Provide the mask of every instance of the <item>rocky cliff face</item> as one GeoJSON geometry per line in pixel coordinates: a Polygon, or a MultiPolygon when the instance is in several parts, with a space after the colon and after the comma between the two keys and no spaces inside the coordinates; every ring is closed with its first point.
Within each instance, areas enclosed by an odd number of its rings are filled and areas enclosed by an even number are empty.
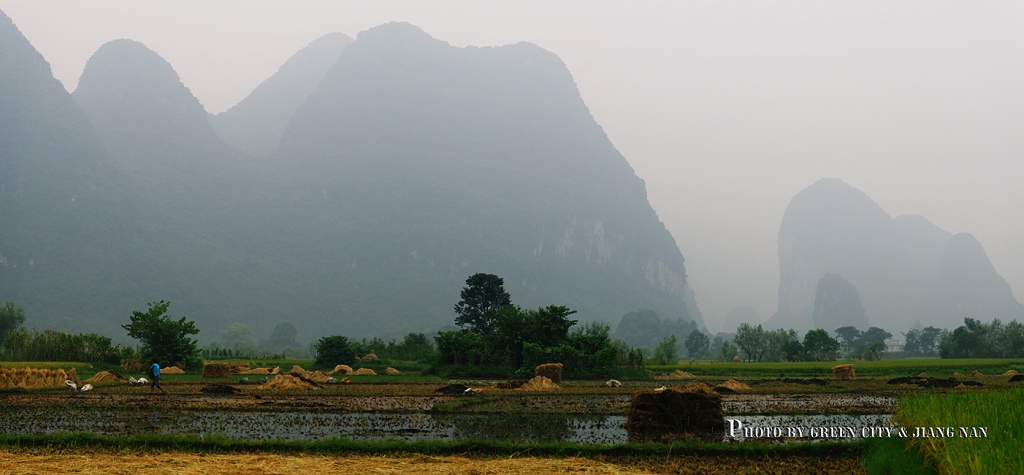
{"type": "Polygon", "coordinates": [[[917,320],[924,325],[954,327],[962,323],[963,315],[953,317],[969,307],[979,313],[973,317],[984,319],[999,318],[1008,319],[1020,314],[1019,305],[1013,298],[1006,283],[996,274],[977,241],[970,245],[965,238],[956,238],[919,216],[911,215],[892,218],[861,192],[837,179],[823,179],[797,194],[787,208],[780,228],[778,246],[780,272],[779,309],[767,324],[773,327],[795,328],[802,331],[813,327],[814,296],[817,282],[828,273],[838,274],[858,289],[869,324],[896,331],[908,328],[917,320]],[[965,307],[967,300],[975,303],[965,307]],[[948,310],[959,305],[958,311],[948,310]]]}

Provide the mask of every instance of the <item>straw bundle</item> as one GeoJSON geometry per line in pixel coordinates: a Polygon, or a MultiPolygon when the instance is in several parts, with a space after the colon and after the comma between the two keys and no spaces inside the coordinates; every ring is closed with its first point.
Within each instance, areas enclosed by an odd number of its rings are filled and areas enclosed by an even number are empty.
{"type": "Polygon", "coordinates": [[[634,394],[628,413],[626,427],[631,439],[663,441],[670,441],[689,436],[706,436],[715,435],[721,437],[725,424],[720,395],[705,383],[699,383],[665,390],[641,391],[634,394]]]}
{"type": "Polygon", "coordinates": [[[360,376],[364,375],[375,376],[378,374],[375,371],[369,368],[361,368],[350,374],[360,376]]]}
{"type": "Polygon", "coordinates": [[[227,378],[231,377],[231,367],[226,363],[218,363],[208,362],[204,364],[201,378],[227,378]]]}
{"type": "Polygon", "coordinates": [[[344,374],[342,375],[352,374],[354,370],[350,366],[342,364],[339,364],[332,370],[327,374],[333,375],[336,374],[344,374]]]}
{"type": "Polygon", "coordinates": [[[832,367],[834,379],[841,380],[852,380],[856,378],[854,368],[852,364],[843,364],[832,367]]]}
{"type": "Polygon", "coordinates": [[[316,384],[290,374],[279,374],[267,382],[258,386],[259,389],[267,389],[288,390],[293,389],[316,390],[320,389],[316,384]]]}
{"type": "Polygon", "coordinates": [[[556,383],[560,383],[562,380],[562,375],[563,363],[549,363],[547,364],[542,364],[535,367],[535,375],[545,377],[556,383]]]}
{"type": "Polygon", "coordinates": [[[385,371],[387,375],[397,375],[401,373],[400,371],[395,368],[391,367],[387,367],[385,371]]]}
{"type": "Polygon", "coordinates": [[[161,368],[161,374],[170,374],[174,375],[185,374],[184,370],[176,366],[172,366],[165,368],[161,368]]]}
{"type": "Polygon", "coordinates": [[[532,391],[548,391],[560,389],[560,386],[550,379],[544,376],[536,376],[518,388],[519,390],[532,391]]]}
{"type": "Polygon", "coordinates": [[[717,387],[723,387],[733,391],[749,390],[752,388],[746,384],[733,379],[720,383],[717,387]]]}
{"type": "Polygon", "coordinates": [[[51,370],[47,369],[18,368],[20,369],[0,369],[0,387],[17,387],[28,388],[51,387],[64,387],[66,380],[74,381],[77,385],[81,383],[74,368],[67,372],[62,369],[51,370]]]}
{"type": "Polygon", "coordinates": [[[668,379],[682,379],[693,378],[694,375],[685,371],[679,370],[678,369],[668,375],[668,379]]]}
{"type": "Polygon", "coordinates": [[[100,371],[91,378],[84,381],[90,383],[108,382],[115,381],[120,381],[125,379],[118,374],[113,372],[107,371],[100,371]]]}

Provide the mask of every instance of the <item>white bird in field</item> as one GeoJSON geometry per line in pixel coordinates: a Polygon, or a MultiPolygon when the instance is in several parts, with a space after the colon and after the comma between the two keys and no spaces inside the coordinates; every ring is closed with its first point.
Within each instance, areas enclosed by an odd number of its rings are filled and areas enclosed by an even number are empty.
{"type": "Polygon", "coordinates": [[[89,391],[93,389],[93,385],[87,383],[80,388],[80,391],[89,391]]]}
{"type": "Polygon", "coordinates": [[[69,388],[73,391],[77,390],[77,385],[74,381],[68,380],[66,380],[65,383],[69,388]]]}

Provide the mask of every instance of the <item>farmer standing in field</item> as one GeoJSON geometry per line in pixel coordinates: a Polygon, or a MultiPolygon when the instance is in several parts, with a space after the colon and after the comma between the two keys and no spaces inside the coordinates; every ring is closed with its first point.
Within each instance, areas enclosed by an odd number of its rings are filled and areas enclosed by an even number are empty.
{"type": "Polygon", "coordinates": [[[166,395],[166,391],[160,386],[159,380],[160,376],[160,366],[155,358],[151,360],[151,365],[149,369],[149,372],[152,379],[151,386],[151,393],[154,388],[159,389],[166,395]]]}

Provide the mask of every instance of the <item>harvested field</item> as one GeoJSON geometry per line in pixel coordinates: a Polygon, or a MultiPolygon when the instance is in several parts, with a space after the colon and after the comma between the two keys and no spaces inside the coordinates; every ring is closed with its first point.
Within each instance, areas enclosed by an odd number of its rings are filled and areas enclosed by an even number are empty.
{"type": "Polygon", "coordinates": [[[399,474],[460,474],[464,473],[526,475],[549,473],[628,474],[652,474],[669,473],[692,474],[809,473],[832,474],[865,474],[856,457],[820,459],[813,457],[792,457],[759,459],[755,461],[740,457],[723,457],[675,455],[667,460],[635,461],[616,463],[579,458],[499,457],[430,456],[420,455],[374,456],[273,455],[269,454],[193,454],[170,452],[147,454],[115,453],[61,454],[57,457],[46,451],[6,451],[0,451],[0,457],[16,473],[123,473],[127,474],[200,473],[212,475],[246,473],[325,473],[342,471],[356,473],[399,474]]]}

